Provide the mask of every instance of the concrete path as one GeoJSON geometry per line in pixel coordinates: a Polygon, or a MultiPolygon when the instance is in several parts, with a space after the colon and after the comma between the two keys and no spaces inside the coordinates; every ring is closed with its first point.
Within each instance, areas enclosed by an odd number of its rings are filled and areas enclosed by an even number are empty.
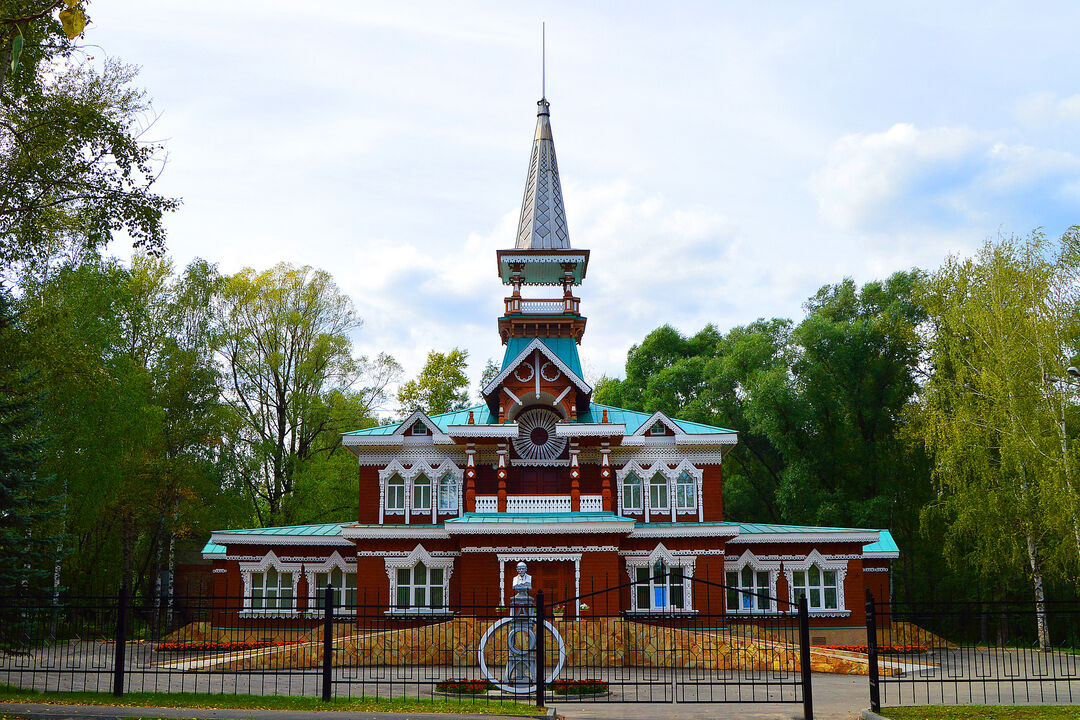
{"type": "MultiPolygon", "coordinates": [[[[492,720],[500,717],[507,718],[511,716],[456,714],[357,712],[329,711],[291,711],[246,709],[202,709],[111,706],[64,705],[29,703],[0,703],[0,715],[24,718],[38,718],[50,720],[112,720],[120,718],[145,717],[210,720],[310,720],[314,717],[320,720],[492,720]]],[[[512,716],[516,718],[526,718],[530,716],[512,716]]],[[[548,716],[539,715],[534,717],[540,718],[548,716]]]]}

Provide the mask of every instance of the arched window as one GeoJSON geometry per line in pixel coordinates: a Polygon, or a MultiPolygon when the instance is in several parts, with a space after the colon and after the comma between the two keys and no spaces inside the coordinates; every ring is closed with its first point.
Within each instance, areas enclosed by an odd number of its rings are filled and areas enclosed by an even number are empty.
{"type": "Polygon", "coordinates": [[[837,572],[833,570],[823,570],[813,563],[806,571],[799,570],[793,572],[792,577],[793,593],[796,603],[803,594],[807,597],[809,610],[831,610],[838,609],[838,585],[837,572]]]}
{"type": "Polygon", "coordinates": [[[641,479],[635,474],[631,472],[625,478],[623,482],[622,495],[622,507],[623,511],[640,511],[642,508],[641,479]]]}
{"type": "Polygon", "coordinates": [[[412,505],[414,512],[430,511],[432,498],[431,493],[431,480],[426,476],[422,474],[416,477],[413,482],[412,505]]]}
{"type": "Polygon", "coordinates": [[[676,508],[679,510],[692,510],[696,508],[696,503],[695,480],[686,472],[682,472],[676,480],[676,508]]]}
{"type": "Polygon", "coordinates": [[[670,567],[659,558],[652,566],[644,565],[636,568],[635,591],[636,611],[649,611],[679,610],[684,609],[683,567],[670,567]]]}
{"type": "Polygon", "coordinates": [[[651,510],[656,511],[667,511],[670,509],[669,500],[667,479],[664,475],[657,473],[650,479],[649,488],[650,493],[649,497],[651,510]]]}
{"type": "Polygon", "coordinates": [[[457,512],[458,508],[458,483],[456,478],[452,475],[448,473],[441,478],[438,489],[438,508],[439,512],[457,512]]]}
{"type": "Polygon", "coordinates": [[[405,481],[400,475],[394,474],[387,483],[386,506],[386,510],[394,510],[403,511],[405,507],[405,481]]]}

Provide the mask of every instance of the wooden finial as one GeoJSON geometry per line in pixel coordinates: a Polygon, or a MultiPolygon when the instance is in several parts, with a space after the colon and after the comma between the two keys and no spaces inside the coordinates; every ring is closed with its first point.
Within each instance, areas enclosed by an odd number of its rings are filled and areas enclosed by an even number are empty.
{"type": "Polygon", "coordinates": [[[609,423],[608,412],[606,408],[603,409],[602,419],[602,423],[606,424],[609,423]]]}
{"type": "Polygon", "coordinates": [[[476,423],[475,422],[474,415],[474,411],[470,409],[468,416],[467,424],[471,425],[476,423]]]}

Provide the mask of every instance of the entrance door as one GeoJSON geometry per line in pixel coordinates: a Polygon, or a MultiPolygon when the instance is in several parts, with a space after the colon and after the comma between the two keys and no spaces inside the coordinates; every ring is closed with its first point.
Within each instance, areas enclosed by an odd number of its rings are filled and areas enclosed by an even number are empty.
{"type": "MultiPolygon", "coordinates": [[[[534,597],[537,590],[543,590],[546,607],[561,602],[576,596],[574,565],[573,561],[527,561],[528,572],[531,577],[534,597]]],[[[515,563],[507,563],[506,584],[506,598],[511,597],[515,563]]]]}

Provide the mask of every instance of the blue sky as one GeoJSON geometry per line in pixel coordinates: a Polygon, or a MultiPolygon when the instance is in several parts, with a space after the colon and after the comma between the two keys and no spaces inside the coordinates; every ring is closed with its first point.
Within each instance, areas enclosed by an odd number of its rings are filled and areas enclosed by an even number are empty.
{"type": "MultiPolygon", "coordinates": [[[[801,303],[821,285],[850,276],[862,283],[911,266],[934,267],[949,253],[969,253],[987,237],[1044,228],[1051,236],[1080,221],[1080,54],[1075,50],[1080,4],[1068,3],[720,3],[329,3],[94,0],[86,39],[104,53],[142,66],[141,78],[160,116],[150,134],[167,142],[169,157],[159,188],[185,201],[169,222],[169,251],[179,265],[201,255],[228,272],[286,261],[326,268],[353,299],[366,325],[354,335],[357,353],[391,352],[414,375],[429,349],[468,348],[475,379],[486,359],[503,355],[495,325],[504,291],[496,276],[495,249],[512,246],[539,96],[539,22],[548,22],[547,84],[572,243],[593,252],[582,296],[589,325],[581,350],[586,375],[621,374],[628,348],[662,322],[692,333],[710,321],[724,329],[765,316],[801,317],[801,303]]],[[[131,251],[119,241],[110,249],[123,257],[131,251]]]]}

